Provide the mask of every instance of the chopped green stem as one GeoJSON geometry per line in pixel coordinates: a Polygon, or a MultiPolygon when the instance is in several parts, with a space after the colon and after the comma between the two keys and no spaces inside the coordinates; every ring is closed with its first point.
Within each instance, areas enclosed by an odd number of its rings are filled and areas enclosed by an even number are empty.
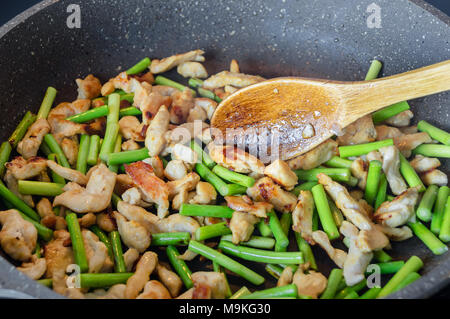
{"type": "Polygon", "coordinates": [[[135,65],[128,69],[126,72],[129,75],[138,74],[143,72],[150,66],[151,62],[151,60],[147,57],[140,61],[135,65]]]}
{"type": "Polygon", "coordinates": [[[239,173],[234,172],[226,168],[219,165],[215,165],[212,170],[213,174],[214,173],[223,179],[228,181],[232,183],[238,184],[247,187],[251,187],[254,185],[255,181],[253,178],[239,173]]]}
{"type": "Polygon", "coordinates": [[[447,186],[441,186],[438,191],[437,198],[435,203],[434,208],[430,229],[434,234],[439,235],[440,232],[445,211],[445,208],[448,196],[450,195],[450,188],[447,186]]]}
{"type": "Polygon", "coordinates": [[[312,230],[315,231],[319,230],[319,215],[317,211],[317,209],[315,206],[312,219],[312,230]]]}
{"type": "Polygon", "coordinates": [[[289,264],[281,263],[277,265],[281,267],[284,269],[287,267],[291,268],[293,273],[295,273],[297,271],[298,267],[298,265],[296,264],[289,264]]]}
{"type": "Polygon", "coordinates": [[[450,145],[450,133],[447,132],[432,125],[424,120],[418,121],[417,128],[419,131],[428,133],[431,138],[438,141],[443,144],[448,145],[450,145]]]}
{"type": "Polygon", "coordinates": [[[60,184],[47,182],[32,181],[24,180],[18,180],[18,189],[21,194],[31,195],[46,196],[51,196],[51,197],[59,195],[63,193],[64,184],[60,184]]]}
{"type": "Polygon", "coordinates": [[[241,246],[237,246],[227,241],[221,241],[219,244],[219,248],[223,250],[224,253],[228,254],[247,260],[257,262],[267,263],[282,264],[299,264],[303,263],[303,254],[300,252],[276,252],[241,246]]]}
{"type": "Polygon", "coordinates": [[[108,159],[108,165],[118,165],[126,163],[130,163],[143,160],[148,158],[150,157],[147,148],[141,148],[141,149],[129,151],[119,152],[109,154],[108,159]]]}
{"type": "Polygon", "coordinates": [[[100,137],[97,135],[91,135],[90,138],[88,154],[87,159],[87,164],[94,166],[97,164],[98,160],[98,155],[100,147],[100,137]]]}
{"type": "Polygon", "coordinates": [[[40,218],[38,214],[30,207],[18,197],[7,188],[1,180],[0,183],[0,197],[4,198],[7,201],[15,208],[19,211],[21,212],[35,221],[40,221],[40,218]]]}
{"type": "Polygon", "coordinates": [[[284,233],[289,237],[289,231],[292,224],[292,215],[289,213],[283,213],[281,216],[280,221],[281,227],[284,233]]]}
{"type": "Polygon", "coordinates": [[[258,229],[260,233],[263,237],[273,237],[272,231],[271,230],[269,226],[265,221],[266,220],[261,220],[257,225],[258,229]]]}
{"type": "Polygon", "coordinates": [[[76,170],[80,171],[81,173],[86,174],[87,168],[87,157],[89,150],[89,144],[90,140],[89,135],[83,134],[80,138],[79,148],[76,165],[76,170]]]}
{"type": "Polygon", "coordinates": [[[356,186],[358,183],[358,178],[355,177],[351,175],[348,182],[343,182],[346,184],[352,187],[356,187],[356,186]]]}
{"type": "MultiPolygon", "coordinates": [[[[265,279],[260,275],[227,256],[207,246],[196,241],[190,241],[189,246],[189,250],[190,250],[218,263],[218,264],[244,278],[254,284],[259,285],[263,283],[265,279]]],[[[226,244],[226,241],[221,241],[221,244],[226,244]]]]}
{"type": "Polygon", "coordinates": [[[205,152],[202,148],[195,140],[191,140],[190,147],[191,145],[191,149],[195,151],[198,157],[198,159],[210,169],[212,169],[216,164],[211,158],[208,153],[205,152]]]}
{"type": "Polygon", "coordinates": [[[156,233],[151,235],[151,245],[154,246],[166,246],[171,245],[178,246],[183,246],[188,245],[189,242],[191,238],[191,236],[189,232],[172,232],[168,233],[156,233]]]}
{"type": "Polygon", "coordinates": [[[366,81],[372,80],[377,78],[379,74],[382,67],[382,63],[380,61],[376,60],[372,60],[371,64],[365,78],[365,82],[366,81]]]}
{"type": "Polygon", "coordinates": [[[406,101],[402,101],[382,109],[373,113],[372,112],[372,117],[374,124],[378,124],[402,112],[410,109],[409,105],[406,101]]]}
{"type": "Polygon", "coordinates": [[[273,277],[277,280],[278,280],[281,275],[282,271],[283,273],[283,268],[277,265],[273,264],[267,264],[265,268],[266,271],[273,277]]]}
{"type": "Polygon", "coordinates": [[[119,117],[120,103],[120,94],[114,93],[108,96],[108,102],[109,108],[108,106],[107,124],[104,139],[101,147],[99,156],[103,161],[107,162],[109,154],[113,152],[117,137],[119,129],[118,121],[119,117]]]}
{"type": "Polygon", "coordinates": [[[354,292],[356,291],[352,291],[348,293],[343,299],[358,299],[359,297],[358,293],[354,292]]]}
{"type": "Polygon", "coordinates": [[[386,201],[387,189],[387,179],[384,173],[381,175],[378,188],[374,206],[375,210],[384,202],[386,201]]]}
{"type": "Polygon", "coordinates": [[[419,154],[428,157],[433,157],[450,158],[450,146],[446,145],[434,144],[421,144],[413,150],[413,154],[419,154]]]}
{"type": "Polygon", "coordinates": [[[336,156],[333,156],[331,159],[324,163],[326,166],[334,168],[350,168],[352,164],[352,161],[347,159],[336,156]]]}
{"type": "Polygon", "coordinates": [[[339,237],[340,235],[331,212],[323,185],[319,184],[312,188],[312,192],[314,200],[323,230],[326,232],[331,241],[339,237]]]}
{"type": "Polygon", "coordinates": [[[226,186],[222,192],[228,195],[221,195],[224,196],[239,195],[244,194],[246,193],[247,187],[241,185],[235,184],[226,184],[226,186]]]}
{"type": "Polygon", "coordinates": [[[50,156],[48,155],[52,154],[52,152],[46,143],[45,140],[43,140],[39,148],[39,150],[46,156],[50,156]]]}
{"type": "Polygon", "coordinates": [[[393,293],[394,293],[402,289],[415,281],[420,278],[421,278],[421,275],[416,272],[411,272],[413,273],[408,274],[402,282],[394,289],[393,293]]]}
{"type": "MultiPolygon", "coordinates": [[[[110,155],[110,156],[113,154],[121,152],[122,138],[121,134],[118,134],[116,140],[113,150],[113,151],[110,155]]],[[[112,171],[116,173],[119,171],[119,164],[114,164],[116,165],[108,165],[108,168],[112,171]]],[[[109,161],[109,156],[108,159],[109,161]]]]}
{"type": "Polygon", "coordinates": [[[114,253],[113,251],[111,242],[108,237],[97,225],[94,225],[90,227],[90,230],[98,237],[100,241],[104,243],[108,250],[108,253],[112,261],[113,259],[114,261],[114,253]]]}
{"type": "Polygon", "coordinates": [[[87,258],[82,235],[79,224],[77,215],[71,212],[66,214],[66,218],[67,226],[69,231],[72,244],[72,247],[76,264],[80,267],[80,271],[83,273],[88,272],[89,266],[87,258]]]}
{"type": "Polygon", "coordinates": [[[102,106],[94,108],[84,112],[76,114],[66,118],[66,120],[68,120],[77,123],[84,123],[93,120],[97,118],[103,117],[108,115],[109,108],[108,105],[102,105],[102,106]]]}
{"type": "Polygon", "coordinates": [[[218,223],[197,228],[195,235],[196,240],[201,241],[215,237],[219,237],[225,235],[231,234],[231,230],[227,227],[227,223],[225,222],[220,222],[222,223],[218,223]]]}
{"type": "Polygon", "coordinates": [[[226,206],[214,205],[210,205],[188,204],[184,203],[181,207],[179,213],[185,216],[203,216],[208,217],[227,218],[231,218],[233,213],[232,209],[226,206]]]}
{"type": "Polygon", "coordinates": [[[121,240],[120,235],[118,231],[113,231],[109,233],[109,238],[111,243],[114,256],[114,267],[116,272],[119,273],[125,273],[126,271],[126,267],[124,259],[121,240]]]}
{"type": "Polygon", "coordinates": [[[117,195],[114,193],[113,192],[111,199],[111,201],[114,207],[117,208],[117,205],[120,200],[121,202],[121,198],[117,195]]]}
{"type": "Polygon", "coordinates": [[[373,287],[368,290],[362,295],[358,298],[361,299],[376,299],[379,293],[382,289],[381,287],[373,287]]]}
{"type": "Polygon", "coordinates": [[[366,185],[365,192],[365,199],[369,205],[373,205],[378,189],[379,185],[382,167],[382,163],[381,162],[377,160],[372,160],[374,161],[370,161],[369,166],[366,185]]]}
{"type": "Polygon", "coordinates": [[[119,125],[116,123],[110,123],[112,124],[107,124],[107,127],[105,132],[105,136],[100,149],[99,157],[102,161],[107,162],[109,157],[113,151],[116,141],[117,136],[119,131],[119,125]]]}
{"type": "Polygon", "coordinates": [[[127,280],[134,274],[132,273],[91,273],[87,274],[80,274],[81,288],[99,288],[110,287],[117,284],[126,284],[127,280]]]}
{"type": "Polygon", "coordinates": [[[67,168],[71,168],[69,163],[64,153],[52,134],[47,134],[44,136],[44,140],[51,152],[57,154],[58,157],[62,166],[67,168]]]}
{"type": "Polygon", "coordinates": [[[311,182],[306,182],[295,187],[291,192],[296,196],[298,196],[302,190],[309,190],[309,191],[315,186],[318,184],[317,181],[309,181],[311,182]]]}
{"type": "MultiPolygon", "coordinates": [[[[125,284],[129,278],[134,274],[132,273],[90,273],[88,274],[80,274],[80,284],[82,288],[105,288],[110,287],[117,284],[125,284]]],[[[52,279],[43,279],[36,281],[39,283],[47,287],[51,288],[53,283],[52,279]]]]}
{"type": "Polygon", "coordinates": [[[142,111],[141,111],[137,108],[133,106],[131,106],[126,108],[120,109],[119,113],[119,117],[130,116],[137,116],[142,115],[142,111]]]}
{"type": "Polygon", "coordinates": [[[120,106],[120,95],[116,93],[115,93],[108,95],[108,107],[107,124],[110,123],[118,123],[119,118],[120,106]]]}
{"type": "MultiPolygon", "coordinates": [[[[275,239],[268,237],[255,236],[251,236],[249,240],[244,242],[241,242],[240,245],[245,246],[262,249],[272,249],[275,245],[275,239]]],[[[225,235],[221,237],[221,241],[222,240],[230,242],[232,241],[232,235],[225,235]]]]}
{"type": "Polygon", "coordinates": [[[181,91],[184,91],[185,89],[189,89],[194,97],[196,96],[196,94],[195,90],[189,88],[179,83],[169,79],[163,76],[159,75],[155,77],[155,83],[156,85],[160,85],[169,86],[177,89],[181,91]]]}
{"type": "Polygon", "coordinates": [[[186,264],[184,260],[178,258],[180,255],[176,247],[175,246],[169,245],[166,249],[166,253],[168,257],[169,261],[176,272],[179,275],[185,286],[188,290],[194,286],[192,279],[192,273],[186,264]]]}
{"type": "Polygon", "coordinates": [[[419,222],[414,223],[408,223],[408,225],[412,230],[415,235],[436,255],[440,255],[446,252],[448,248],[444,243],[440,241],[438,237],[434,234],[425,226],[419,222]]]}
{"type": "Polygon", "coordinates": [[[420,191],[419,189],[420,192],[425,191],[425,187],[422,181],[414,169],[410,164],[406,158],[400,153],[399,155],[400,159],[400,171],[402,175],[410,187],[415,187],[419,185],[421,186],[420,191]]]}
{"type": "Polygon", "coordinates": [[[232,294],[231,289],[229,285],[228,279],[225,271],[220,265],[213,261],[213,271],[216,272],[222,273],[225,279],[226,288],[224,289],[226,290],[225,294],[225,298],[229,298],[232,294]]]}
{"type": "Polygon", "coordinates": [[[338,268],[335,268],[331,270],[327,283],[327,286],[325,290],[320,297],[320,299],[333,299],[333,298],[336,294],[339,284],[343,278],[343,270],[338,268]]]}
{"type": "Polygon", "coordinates": [[[48,87],[43,100],[41,104],[40,108],[37,114],[37,120],[40,119],[45,119],[47,118],[57,93],[56,89],[52,87],[48,87]]]}
{"type": "Polygon", "coordinates": [[[0,178],[3,177],[4,174],[6,169],[5,165],[9,160],[10,155],[12,150],[11,144],[10,143],[6,141],[1,144],[0,151],[0,178]]]}
{"type": "Polygon", "coordinates": [[[197,88],[202,86],[203,84],[203,80],[202,80],[195,78],[190,78],[188,81],[188,85],[194,88],[197,88]]]}
{"type": "MultiPolygon", "coordinates": [[[[195,166],[195,171],[199,174],[201,178],[213,185],[220,195],[225,196],[234,195],[230,193],[229,184],[226,183],[209,169],[207,166],[201,163],[197,163],[195,166]]],[[[244,190],[244,193],[246,188],[243,186],[239,185],[240,188],[241,186],[244,190]]]]}
{"type": "MultiPolygon", "coordinates": [[[[394,261],[390,262],[386,262],[384,263],[372,264],[378,266],[380,269],[380,273],[383,274],[393,274],[395,273],[402,268],[405,263],[404,261],[394,261]]],[[[366,275],[370,275],[372,273],[366,272],[366,275]]]]}
{"type": "Polygon", "coordinates": [[[421,259],[416,256],[411,256],[405,264],[389,281],[382,289],[379,293],[378,297],[384,297],[390,294],[395,291],[396,287],[412,272],[416,272],[423,267],[423,263],[421,259]]]}
{"type": "MultiPolygon", "coordinates": [[[[102,117],[107,116],[109,112],[109,108],[108,105],[102,105],[102,106],[95,108],[89,110],[78,114],[76,114],[65,119],[77,123],[83,123],[102,117]]],[[[137,108],[133,106],[128,107],[119,110],[119,117],[130,116],[138,116],[143,113],[137,108]]],[[[120,97],[120,101],[124,99],[129,100],[135,96],[127,94],[120,97]]]]}
{"type": "Polygon", "coordinates": [[[289,284],[291,285],[287,285],[279,287],[271,288],[259,291],[257,291],[248,295],[241,296],[239,299],[259,299],[282,298],[289,298],[287,297],[297,298],[298,294],[298,289],[296,285],[294,284],[289,284]]]}
{"type": "Polygon", "coordinates": [[[19,124],[9,138],[8,141],[11,144],[12,148],[16,148],[19,142],[22,140],[26,133],[29,127],[33,124],[36,119],[36,116],[34,115],[29,111],[27,111],[27,112],[24,116],[19,124]]]}
{"type": "Polygon", "coordinates": [[[38,240],[36,243],[35,252],[35,254],[37,258],[41,258],[41,246],[38,240]]]}
{"type": "Polygon", "coordinates": [[[422,198],[416,211],[416,214],[419,219],[426,222],[431,221],[432,217],[432,209],[437,197],[438,191],[438,186],[436,185],[430,185],[425,192],[422,198]]]}
{"type": "Polygon", "coordinates": [[[323,173],[327,175],[331,178],[336,181],[344,182],[348,182],[350,178],[351,174],[350,170],[346,168],[316,168],[308,170],[294,170],[299,180],[306,181],[313,181],[317,182],[317,176],[319,173],[323,173]]]}
{"type": "MultiPolygon", "coordinates": [[[[124,101],[125,100],[132,104],[134,101],[134,93],[130,93],[126,94],[120,95],[120,101],[124,101]]],[[[119,117],[123,116],[125,116],[121,114],[123,113],[119,111],[119,117]]],[[[130,115],[134,115],[136,114],[132,114],[130,115]]]]}
{"type": "Polygon", "coordinates": [[[218,103],[219,103],[223,100],[222,99],[218,97],[215,93],[209,90],[199,87],[197,90],[200,96],[208,98],[214,100],[218,103]]]}
{"type": "Polygon", "coordinates": [[[346,287],[347,287],[346,283],[344,278],[343,277],[339,284],[337,288],[337,291],[341,291],[342,290],[346,287]]]}
{"type": "Polygon", "coordinates": [[[379,263],[383,263],[388,262],[392,260],[392,257],[389,255],[383,250],[376,250],[378,251],[374,251],[374,259],[378,261],[379,263]]]}
{"type": "Polygon", "coordinates": [[[343,221],[344,221],[344,217],[342,213],[331,198],[328,196],[327,195],[327,200],[335,223],[338,228],[341,226],[343,221]]]}
{"type": "Polygon", "coordinates": [[[305,262],[309,262],[311,270],[312,269],[317,270],[318,268],[315,258],[310,245],[309,244],[304,238],[302,238],[300,233],[295,232],[295,236],[297,244],[299,251],[303,253],[303,256],[305,260],[305,262]]]}
{"type": "Polygon", "coordinates": [[[335,295],[334,299],[346,299],[347,296],[352,293],[356,293],[360,291],[366,287],[366,281],[364,278],[362,281],[352,286],[348,286],[341,290],[335,295]]]}
{"type": "Polygon", "coordinates": [[[246,286],[244,286],[242,287],[232,295],[229,299],[239,299],[244,296],[251,294],[251,293],[246,286]]]}
{"type": "Polygon", "coordinates": [[[375,142],[363,144],[355,145],[341,146],[339,147],[339,151],[340,157],[345,157],[343,158],[349,157],[360,156],[383,147],[388,146],[394,145],[393,140],[391,139],[385,139],[387,140],[383,140],[375,142]]]}
{"type": "Polygon", "coordinates": [[[449,242],[450,240],[450,197],[448,197],[442,222],[441,229],[439,234],[439,238],[443,241],[445,242],[449,242]]]}
{"type": "Polygon", "coordinates": [[[267,214],[269,218],[269,226],[273,234],[276,241],[276,249],[278,247],[278,249],[279,250],[275,249],[277,251],[283,250],[285,247],[286,249],[289,244],[289,240],[285,233],[284,232],[279,219],[274,211],[271,211],[267,213],[267,214]]]}

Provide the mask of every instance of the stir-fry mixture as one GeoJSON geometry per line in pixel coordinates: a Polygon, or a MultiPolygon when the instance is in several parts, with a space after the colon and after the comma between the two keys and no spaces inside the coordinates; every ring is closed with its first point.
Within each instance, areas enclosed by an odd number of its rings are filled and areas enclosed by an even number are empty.
{"type": "MultiPolygon", "coordinates": [[[[424,121],[411,125],[413,115],[407,102],[396,104],[364,117],[344,129],[343,134],[326,141],[312,150],[296,158],[265,163],[243,149],[214,142],[209,123],[219,102],[241,88],[263,81],[263,77],[241,73],[237,60],[232,60],[229,69],[210,76],[202,63],[205,59],[201,49],[151,61],[147,58],[103,84],[92,74],[77,80],[78,100],[53,105],[57,90],[49,87],[37,115],[27,112],[15,131],[0,148],[0,196],[6,209],[0,212],[0,241],[2,252],[21,272],[58,293],[71,298],[233,298],[364,298],[380,298],[397,291],[418,279],[424,263],[416,256],[405,256],[403,260],[394,260],[389,254],[391,242],[406,241],[415,235],[436,255],[444,253],[450,240],[450,212],[448,180],[437,157],[450,157],[450,134],[424,121]],[[187,87],[158,74],[174,69],[189,81],[187,87]],[[243,286],[238,290],[229,288],[228,276],[238,276],[243,286]],[[277,280],[271,289],[263,289],[262,285],[271,275],[277,280]],[[251,262],[264,264],[267,273],[256,272],[251,262]],[[335,264],[330,273],[317,266],[326,263],[335,264]],[[203,266],[201,271],[190,271],[200,261],[203,266]],[[315,262],[319,251],[326,261],[315,262]]],[[[374,60],[365,80],[377,78],[382,63],[374,60]]]]}

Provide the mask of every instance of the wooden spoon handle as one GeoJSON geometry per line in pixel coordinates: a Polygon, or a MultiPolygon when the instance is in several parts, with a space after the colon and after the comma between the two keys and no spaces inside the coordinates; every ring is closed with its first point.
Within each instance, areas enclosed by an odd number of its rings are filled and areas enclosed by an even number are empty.
{"type": "Polygon", "coordinates": [[[365,115],[395,103],[449,90],[450,90],[450,60],[446,61],[411,71],[388,77],[364,82],[355,82],[351,84],[344,84],[342,88],[342,97],[344,102],[344,106],[339,117],[339,124],[344,127],[365,115]]]}

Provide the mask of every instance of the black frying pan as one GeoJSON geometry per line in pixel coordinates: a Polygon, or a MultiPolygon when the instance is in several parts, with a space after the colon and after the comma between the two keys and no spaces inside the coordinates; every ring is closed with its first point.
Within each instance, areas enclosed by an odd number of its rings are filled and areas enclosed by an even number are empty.
{"type": "MultiPolygon", "coordinates": [[[[18,16],[0,29],[0,110],[1,140],[5,140],[27,110],[37,111],[47,86],[55,86],[59,91],[56,102],[71,101],[76,98],[75,78],[93,73],[104,81],[145,57],[163,57],[193,49],[202,48],[207,52],[207,68],[210,74],[227,68],[232,58],[238,59],[243,72],[268,77],[296,75],[341,80],[362,80],[372,58],[377,57],[385,62],[384,75],[391,75],[445,60],[450,58],[450,18],[420,0],[376,0],[381,10],[381,28],[368,28],[367,19],[371,13],[366,11],[372,0],[322,0],[318,1],[296,0],[271,1],[267,0],[194,1],[98,0],[94,1],[68,0],[57,1],[46,0],[18,16]],[[79,4],[81,9],[81,28],[69,29],[66,24],[68,4],[79,4]]],[[[392,257],[405,260],[414,253],[425,261],[421,279],[390,297],[395,298],[421,298],[430,296],[450,282],[450,253],[436,257],[416,238],[397,244],[393,243],[392,257]]],[[[450,93],[444,93],[411,101],[416,119],[424,119],[449,131],[450,93]]],[[[14,269],[8,261],[0,257],[0,287],[20,291],[35,297],[48,298],[61,297],[36,283],[14,269]]],[[[331,265],[327,257],[319,250],[315,250],[321,270],[327,275],[331,265]]],[[[235,276],[231,282],[238,285],[245,284],[235,276]]],[[[444,161],[444,170],[449,171],[448,161],[444,161]]],[[[261,267],[257,272],[265,274],[261,267]]]]}

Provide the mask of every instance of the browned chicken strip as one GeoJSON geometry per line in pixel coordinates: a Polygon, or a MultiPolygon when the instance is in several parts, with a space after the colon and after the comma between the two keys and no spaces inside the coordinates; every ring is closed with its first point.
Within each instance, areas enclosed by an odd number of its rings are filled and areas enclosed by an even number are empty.
{"type": "Polygon", "coordinates": [[[23,156],[26,159],[36,156],[39,148],[45,135],[50,132],[50,126],[46,119],[39,119],[31,125],[23,139],[19,142],[17,148],[17,152],[23,156]]]}
{"type": "Polygon", "coordinates": [[[292,218],[293,224],[292,229],[296,232],[300,233],[302,237],[311,244],[314,245],[315,243],[312,237],[312,221],[314,209],[314,200],[311,191],[300,191],[297,204],[292,214],[292,218]]]}
{"type": "Polygon", "coordinates": [[[91,169],[89,180],[85,189],[80,186],[71,189],[74,183],[68,183],[64,188],[65,192],[62,194],[55,197],[53,204],[53,206],[62,205],[77,213],[90,213],[88,212],[96,213],[102,211],[107,208],[110,203],[115,184],[116,174],[108,169],[104,164],[99,164],[91,169]]]}
{"type": "Polygon", "coordinates": [[[23,219],[19,212],[13,208],[9,210],[0,212],[0,223],[2,226],[0,233],[0,244],[4,252],[5,252],[13,259],[21,261],[27,261],[31,259],[37,240],[37,231],[33,224],[23,219]]]}

